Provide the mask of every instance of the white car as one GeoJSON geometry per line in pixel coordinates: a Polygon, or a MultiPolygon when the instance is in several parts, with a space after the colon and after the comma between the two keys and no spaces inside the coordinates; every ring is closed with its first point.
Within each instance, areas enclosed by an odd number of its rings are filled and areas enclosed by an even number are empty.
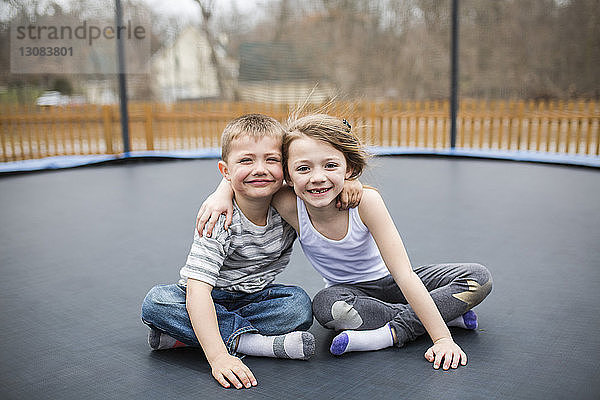
{"type": "Polygon", "coordinates": [[[36,105],[41,106],[64,106],[70,103],[70,96],[64,95],[57,91],[45,91],[41,96],[36,99],[36,105]]]}

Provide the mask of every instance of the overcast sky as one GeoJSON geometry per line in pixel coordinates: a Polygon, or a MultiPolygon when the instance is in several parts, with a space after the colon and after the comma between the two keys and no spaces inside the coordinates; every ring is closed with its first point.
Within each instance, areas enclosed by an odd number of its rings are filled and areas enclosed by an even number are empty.
{"type": "MultiPolygon", "coordinates": [[[[200,17],[199,8],[194,0],[141,0],[150,5],[158,14],[162,14],[178,16],[185,20],[198,21],[200,17]]],[[[221,12],[225,12],[231,8],[234,3],[240,12],[247,12],[257,7],[257,5],[264,4],[266,0],[215,0],[215,5],[221,12]]],[[[8,17],[8,3],[0,2],[0,20],[6,20],[8,17]]],[[[53,0],[60,3],[69,4],[78,0],[53,0]]]]}
{"type": "MultiPolygon", "coordinates": [[[[160,0],[142,0],[148,3],[158,14],[178,15],[191,20],[197,20],[200,18],[198,4],[193,0],[172,0],[168,1],[160,0]]],[[[248,11],[256,7],[258,3],[263,3],[259,0],[216,0],[214,5],[224,12],[231,9],[233,3],[237,6],[238,10],[242,12],[248,11]]]]}

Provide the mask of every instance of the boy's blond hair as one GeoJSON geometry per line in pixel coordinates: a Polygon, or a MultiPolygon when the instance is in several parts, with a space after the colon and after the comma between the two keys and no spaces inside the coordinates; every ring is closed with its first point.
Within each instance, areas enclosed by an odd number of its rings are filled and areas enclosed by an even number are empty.
{"type": "Polygon", "coordinates": [[[307,136],[317,140],[324,141],[343,153],[347,163],[347,167],[351,172],[349,179],[358,178],[362,173],[370,156],[363,146],[358,138],[351,130],[350,124],[344,120],[325,114],[313,114],[293,119],[288,121],[286,134],[283,139],[283,163],[285,179],[289,180],[289,172],[287,166],[290,143],[303,136],[307,136]]]}
{"type": "Polygon", "coordinates": [[[247,114],[234,119],[228,123],[223,132],[221,138],[221,157],[223,161],[227,162],[232,142],[240,137],[247,136],[257,140],[264,137],[271,137],[282,141],[285,132],[283,127],[280,122],[271,117],[261,114],[247,114]]]}

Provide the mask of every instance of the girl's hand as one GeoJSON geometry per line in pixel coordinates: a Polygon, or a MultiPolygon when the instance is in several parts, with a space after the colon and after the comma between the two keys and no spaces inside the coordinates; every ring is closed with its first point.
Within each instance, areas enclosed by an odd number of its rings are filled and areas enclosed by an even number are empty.
{"type": "Polygon", "coordinates": [[[429,362],[433,362],[433,368],[438,369],[443,362],[442,369],[447,370],[451,367],[455,369],[459,366],[459,362],[462,366],[467,364],[467,356],[457,344],[450,338],[442,338],[435,341],[433,346],[428,349],[424,356],[429,362]]]}
{"type": "Polygon", "coordinates": [[[256,379],[250,370],[239,358],[227,354],[223,354],[211,361],[212,375],[224,388],[230,388],[230,381],[237,389],[241,389],[242,387],[249,388],[257,385],[256,379]]]}
{"type": "Polygon", "coordinates": [[[226,217],[224,228],[226,231],[232,222],[233,208],[233,204],[231,199],[231,195],[223,196],[222,194],[221,197],[217,191],[208,197],[203,203],[198,213],[196,221],[196,228],[200,237],[202,237],[204,229],[206,228],[206,236],[210,237],[213,229],[220,215],[225,213],[226,217]]]}
{"type": "Polygon", "coordinates": [[[344,185],[342,192],[338,195],[337,199],[336,206],[339,210],[353,208],[358,206],[362,197],[363,191],[363,186],[361,182],[357,180],[345,180],[344,185]]]}

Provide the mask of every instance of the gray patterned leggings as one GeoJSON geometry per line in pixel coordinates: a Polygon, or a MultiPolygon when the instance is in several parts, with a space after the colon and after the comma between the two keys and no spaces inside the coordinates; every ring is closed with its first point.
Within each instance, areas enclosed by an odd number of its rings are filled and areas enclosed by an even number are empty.
{"type": "MultiPolygon", "coordinates": [[[[341,330],[351,329],[358,330],[369,330],[378,328],[390,322],[398,336],[398,347],[425,333],[425,329],[390,274],[389,275],[381,279],[353,284],[339,284],[324,289],[317,293],[313,300],[313,313],[318,322],[326,328],[341,330]]],[[[492,290],[492,277],[485,266],[474,263],[463,264],[437,264],[418,267],[414,270],[424,284],[445,321],[450,321],[460,316],[481,302],[492,290]]]]}

